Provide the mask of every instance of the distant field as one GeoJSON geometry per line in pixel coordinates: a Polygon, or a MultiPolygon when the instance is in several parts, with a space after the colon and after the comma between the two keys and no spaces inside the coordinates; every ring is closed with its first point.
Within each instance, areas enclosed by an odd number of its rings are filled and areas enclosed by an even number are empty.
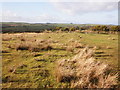
{"type": "Polygon", "coordinates": [[[118,35],[114,34],[84,34],[75,32],[69,33],[62,32],[60,33],[50,32],[52,33],[26,33],[6,34],[1,34],[3,35],[2,40],[2,49],[3,47],[2,53],[3,57],[2,62],[3,65],[2,70],[2,74],[3,88],[39,88],[43,87],[50,88],[62,88],[60,87],[68,88],[70,87],[70,83],[66,82],[57,82],[54,73],[55,75],[55,67],[56,63],[55,63],[57,60],[68,59],[72,57],[77,54],[80,49],[81,51],[84,47],[88,46],[90,48],[95,48],[94,56],[96,61],[100,61],[109,64],[116,70],[118,66],[118,35]]]}

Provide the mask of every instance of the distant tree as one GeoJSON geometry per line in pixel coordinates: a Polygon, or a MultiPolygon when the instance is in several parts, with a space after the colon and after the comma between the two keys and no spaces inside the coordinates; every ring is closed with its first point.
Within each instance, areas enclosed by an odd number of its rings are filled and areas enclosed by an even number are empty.
{"type": "Polygon", "coordinates": [[[105,25],[101,25],[103,26],[100,26],[101,31],[105,31],[107,34],[109,31],[109,30],[107,26],[105,25]]]}
{"type": "Polygon", "coordinates": [[[86,30],[86,27],[81,27],[80,29],[82,30],[86,30]]]}
{"type": "Polygon", "coordinates": [[[75,27],[77,31],[78,30],[81,29],[77,26],[75,27]]]}
{"type": "Polygon", "coordinates": [[[93,31],[97,31],[99,34],[100,28],[100,27],[101,26],[97,25],[93,27],[92,28],[93,31]]]}
{"type": "Polygon", "coordinates": [[[63,27],[57,27],[54,29],[59,30],[63,27]]]}
{"type": "Polygon", "coordinates": [[[75,31],[77,29],[74,27],[72,27],[68,30],[71,31],[75,31]]]}
{"type": "Polygon", "coordinates": [[[81,26],[83,27],[78,27],[80,31],[81,30],[86,30],[90,29],[91,26],[81,26]]]}
{"type": "Polygon", "coordinates": [[[93,27],[92,26],[92,30],[97,32],[98,33],[102,32],[100,31],[105,31],[105,32],[109,31],[107,27],[108,26],[102,25],[97,25],[93,27]]]}
{"type": "Polygon", "coordinates": [[[65,31],[69,31],[69,28],[68,27],[64,27],[60,30],[65,31]]]}
{"type": "Polygon", "coordinates": [[[120,32],[120,25],[118,25],[117,28],[118,30],[116,31],[120,32]]]}
{"type": "Polygon", "coordinates": [[[114,33],[120,31],[120,26],[111,26],[110,29],[110,31],[114,33]]]}

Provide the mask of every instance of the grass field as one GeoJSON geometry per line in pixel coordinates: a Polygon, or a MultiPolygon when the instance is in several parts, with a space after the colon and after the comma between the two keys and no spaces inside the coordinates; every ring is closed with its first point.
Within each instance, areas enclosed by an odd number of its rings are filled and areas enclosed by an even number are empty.
{"type": "Polygon", "coordinates": [[[114,34],[86,34],[74,32],[70,33],[66,33],[64,32],[58,33],[53,32],[49,33],[25,33],[7,34],[3,34],[2,37],[2,49],[3,47],[2,54],[2,66],[3,64],[2,70],[2,74],[3,88],[62,88],[68,88],[70,87],[70,83],[66,82],[57,82],[55,76],[55,67],[56,63],[54,63],[58,60],[64,59],[68,59],[72,57],[77,54],[79,50],[83,49],[86,45],[90,48],[96,48],[94,53],[95,60],[98,61],[104,62],[108,64],[109,64],[112,68],[113,66],[115,73],[118,66],[118,36],[114,34]],[[43,42],[40,44],[42,48],[39,48],[39,42],[43,42]]]}

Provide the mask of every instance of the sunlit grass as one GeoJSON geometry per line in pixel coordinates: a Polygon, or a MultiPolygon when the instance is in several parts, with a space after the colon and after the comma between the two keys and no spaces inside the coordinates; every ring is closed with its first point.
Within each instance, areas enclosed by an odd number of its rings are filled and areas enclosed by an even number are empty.
{"type": "Polygon", "coordinates": [[[6,88],[37,88],[44,87],[48,88],[65,87],[70,87],[69,83],[60,83],[56,82],[56,79],[54,73],[55,62],[58,60],[64,59],[68,59],[75,55],[77,51],[78,50],[82,48],[73,48],[73,51],[66,50],[66,47],[68,47],[72,44],[68,44],[72,41],[76,41],[84,46],[89,45],[90,47],[94,47],[96,46],[95,56],[96,60],[108,63],[109,64],[116,69],[118,62],[117,63],[118,55],[118,36],[113,34],[108,35],[102,34],[92,34],[72,33],[67,33],[63,32],[61,33],[36,33],[32,34],[28,33],[16,34],[3,34],[3,38],[4,38],[2,42],[3,48],[3,56],[2,61],[3,65],[2,72],[3,70],[2,76],[3,74],[3,87],[6,88]],[[41,50],[38,52],[31,51],[27,50],[16,50],[14,45],[21,42],[21,38],[26,38],[24,39],[28,41],[32,40],[31,41],[35,39],[38,40],[51,40],[56,42],[52,42],[51,45],[54,48],[50,50],[41,50]],[[13,45],[12,48],[9,46],[13,45]],[[9,40],[6,39],[8,38],[9,40]],[[114,41],[113,39],[114,37],[114,41]]]}

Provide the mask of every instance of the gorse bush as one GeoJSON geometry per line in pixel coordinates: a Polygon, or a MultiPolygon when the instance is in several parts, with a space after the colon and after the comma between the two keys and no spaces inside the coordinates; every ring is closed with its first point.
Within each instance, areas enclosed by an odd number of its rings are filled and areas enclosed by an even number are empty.
{"type": "Polygon", "coordinates": [[[117,74],[112,75],[112,68],[108,65],[102,62],[96,61],[95,61],[93,56],[94,54],[93,55],[94,50],[90,49],[87,47],[85,48],[75,56],[71,59],[66,59],[60,60],[56,62],[56,70],[55,74],[58,82],[69,82],[71,84],[71,88],[112,88],[116,86],[117,84],[117,74]]]}

